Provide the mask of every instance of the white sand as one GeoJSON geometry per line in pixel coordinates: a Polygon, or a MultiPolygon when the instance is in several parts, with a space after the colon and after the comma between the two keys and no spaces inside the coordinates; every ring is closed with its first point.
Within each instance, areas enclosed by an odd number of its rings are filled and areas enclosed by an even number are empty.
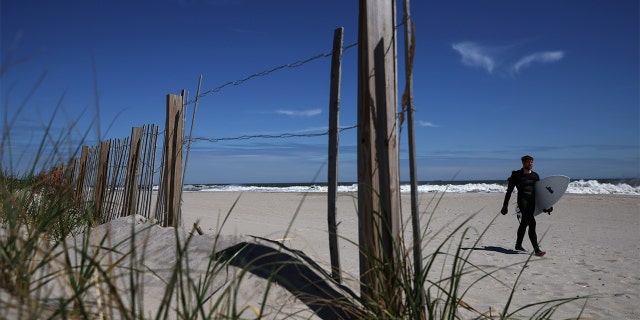
{"type": "MultiPolygon", "coordinates": [[[[470,218],[466,232],[460,232],[442,249],[454,254],[461,240],[462,255],[469,255],[468,274],[462,278],[461,289],[468,290],[461,299],[476,311],[460,310],[463,319],[477,318],[479,312],[494,316],[504,312],[511,289],[515,286],[512,302],[507,311],[512,312],[525,305],[556,299],[592,296],[587,300],[582,299],[560,306],[553,315],[552,319],[618,319],[640,319],[640,273],[636,270],[640,264],[640,196],[604,195],[566,195],[555,205],[553,215],[538,215],[538,235],[542,248],[548,252],[544,258],[533,257],[513,251],[518,221],[512,212],[505,216],[498,214],[503,198],[503,194],[457,193],[435,194],[420,194],[421,228],[424,232],[423,257],[429,259],[437,247],[466,219],[470,218]],[[486,272],[493,275],[479,280],[486,272]],[[522,270],[522,276],[516,285],[516,279],[522,270]]],[[[250,235],[281,241],[289,248],[302,251],[329,273],[330,267],[327,225],[327,198],[325,193],[272,193],[184,192],[182,207],[185,236],[196,221],[205,234],[195,236],[188,247],[190,275],[195,278],[206,273],[211,252],[221,250],[243,241],[256,241],[244,236],[250,235]],[[219,226],[226,217],[225,226],[219,226]],[[217,234],[222,236],[215,244],[217,234]]],[[[135,225],[148,229],[138,233],[135,246],[139,260],[144,255],[144,267],[154,271],[143,274],[145,316],[155,315],[176,259],[175,230],[145,223],[135,225]]],[[[357,247],[357,203],[353,193],[340,193],[338,199],[338,226],[341,268],[345,285],[357,294],[359,262],[357,247]]],[[[309,308],[281,286],[274,285],[269,292],[262,317],[266,319],[279,318],[301,319],[316,318],[309,308]]],[[[237,302],[244,318],[255,317],[267,287],[266,281],[258,276],[250,275],[243,278],[237,302]]],[[[96,242],[101,234],[109,233],[109,244],[121,252],[129,252],[131,247],[131,221],[121,219],[99,227],[92,237],[96,242]]],[[[227,287],[241,268],[227,267],[207,283],[211,291],[227,287]]],[[[452,259],[438,256],[427,280],[436,281],[451,269],[452,259]]],[[[408,194],[403,194],[403,217],[407,247],[412,243],[408,194]]],[[[0,311],[0,318],[19,318],[18,309],[0,311]]],[[[533,307],[518,313],[519,318],[530,318],[539,308],[533,307]]],[[[125,277],[117,286],[127,292],[129,277],[125,277]]],[[[96,299],[101,293],[88,292],[89,299],[96,299]]],[[[12,299],[7,294],[0,292],[0,300],[12,299]]],[[[525,236],[524,247],[531,249],[530,241],[525,236]]],[[[112,254],[108,259],[117,260],[122,255],[112,254]]],[[[129,261],[128,255],[120,264],[125,267],[129,261]]],[[[349,291],[334,287],[345,296],[349,291]]],[[[61,289],[53,289],[53,298],[61,289]]],[[[168,318],[175,318],[175,313],[170,313],[168,318]]],[[[294,256],[296,252],[284,251],[294,256]]],[[[63,280],[58,286],[64,288],[63,280]]]]}
{"type": "MultiPolygon", "coordinates": [[[[640,197],[615,195],[565,195],[555,206],[552,215],[541,214],[537,219],[537,233],[542,249],[548,252],[544,258],[533,257],[526,267],[516,288],[510,311],[531,303],[564,298],[594,296],[588,300],[580,317],[600,319],[640,319],[640,274],[637,270],[640,263],[640,197]]],[[[440,195],[420,194],[421,228],[426,231],[423,255],[427,256],[465,219],[476,214],[467,225],[474,229],[465,234],[463,254],[471,254],[469,261],[487,271],[495,271],[495,279],[487,278],[475,283],[463,298],[465,302],[481,312],[502,312],[513,284],[529,255],[513,252],[518,222],[511,206],[509,215],[503,216],[498,214],[504,194],[468,194],[446,193],[439,204],[435,205],[440,195]],[[490,228],[478,242],[478,235],[488,227],[490,228]],[[430,217],[431,221],[428,229],[424,226],[430,217]]],[[[235,200],[240,197],[222,230],[222,234],[253,235],[274,239],[287,238],[285,245],[305,252],[328,270],[330,265],[327,226],[327,199],[325,193],[259,193],[185,192],[183,210],[184,227],[190,227],[197,221],[205,233],[214,234],[235,200]]],[[[340,257],[345,283],[355,291],[360,291],[356,281],[358,270],[356,201],[352,193],[340,193],[338,199],[338,230],[340,237],[340,257]]],[[[581,299],[560,307],[554,315],[554,319],[577,318],[586,300],[581,299]]],[[[410,207],[408,195],[403,194],[403,207],[407,244],[411,243],[410,207]]],[[[479,271],[462,279],[464,289],[481,275],[479,271]]],[[[439,277],[442,264],[447,268],[452,263],[450,259],[432,270],[433,277],[439,277]]],[[[531,249],[530,241],[525,236],[524,247],[531,249]]],[[[534,308],[527,311],[529,315],[535,312],[534,308]]]]}

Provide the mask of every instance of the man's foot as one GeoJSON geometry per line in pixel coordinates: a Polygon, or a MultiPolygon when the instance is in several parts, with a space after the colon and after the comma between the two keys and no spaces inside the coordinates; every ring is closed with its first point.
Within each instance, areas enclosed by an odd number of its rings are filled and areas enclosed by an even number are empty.
{"type": "Polygon", "coordinates": [[[535,255],[541,257],[545,255],[546,253],[545,251],[541,251],[539,250],[535,252],[535,255]]]}
{"type": "Polygon", "coordinates": [[[527,252],[527,250],[521,246],[517,246],[516,245],[515,250],[525,252],[527,252]]]}

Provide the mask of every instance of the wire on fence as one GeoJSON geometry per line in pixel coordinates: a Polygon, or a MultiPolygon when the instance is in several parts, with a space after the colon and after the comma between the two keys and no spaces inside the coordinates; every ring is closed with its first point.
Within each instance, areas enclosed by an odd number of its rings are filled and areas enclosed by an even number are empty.
{"type": "MultiPolygon", "coordinates": [[[[246,140],[258,138],[269,139],[283,138],[306,137],[311,137],[324,136],[330,134],[326,130],[325,132],[315,133],[298,134],[290,133],[285,133],[274,135],[263,134],[259,135],[246,135],[235,137],[212,138],[198,137],[192,138],[191,142],[203,141],[214,142],[226,141],[235,140],[246,140]]],[[[352,129],[357,128],[357,124],[349,127],[340,128],[339,132],[352,129]]],[[[185,142],[189,142],[188,138],[185,142]]]]}
{"type": "MultiPolygon", "coordinates": [[[[265,76],[279,70],[287,68],[295,68],[318,59],[332,56],[332,52],[324,53],[302,60],[272,68],[272,69],[262,71],[251,75],[242,79],[234,81],[231,81],[217,87],[208,90],[197,96],[196,98],[202,97],[210,93],[217,92],[228,86],[234,86],[239,85],[253,78],[258,77],[265,76]]],[[[357,46],[359,44],[356,42],[351,44],[344,47],[343,52],[348,50],[353,47],[357,46]]],[[[405,23],[404,21],[395,27],[397,29],[404,25],[405,23]]],[[[195,100],[186,101],[186,106],[196,101],[195,100]]]]}
{"type": "MultiPolygon", "coordinates": [[[[224,84],[209,90],[202,92],[198,97],[203,97],[210,93],[218,92],[224,88],[228,86],[236,86],[241,84],[253,78],[265,76],[282,69],[289,68],[296,68],[318,59],[332,56],[331,52],[327,53],[324,53],[302,60],[272,68],[272,69],[262,71],[251,75],[242,79],[228,82],[224,84]]],[[[357,46],[357,42],[344,47],[343,52],[353,47],[357,46]]],[[[195,102],[195,100],[191,100],[186,103],[187,105],[195,102]]]]}

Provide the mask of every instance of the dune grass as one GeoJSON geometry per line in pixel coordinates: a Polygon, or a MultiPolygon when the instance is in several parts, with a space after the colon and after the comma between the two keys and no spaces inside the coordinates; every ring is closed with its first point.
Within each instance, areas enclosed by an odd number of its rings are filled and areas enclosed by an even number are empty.
{"type": "MultiPolygon", "coordinates": [[[[14,173],[11,166],[0,168],[0,318],[13,319],[301,319],[319,317],[329,308],[345,319],[460,319],[461,309],[478,319],[501,319],[522,318],[524,314],[537,319],[550,319],[558,308],[576,298],[536,302],[511,311],[511,304],[517,283],[503,285],[513,288],[504,305],[496,314],[480,311],[464,301],[465,295],[472,287],[462,287],[462,279],[474,276],[472,285],[483,279],[498,281],[494,274],[497,270],[487,270],[472,263],[470,259],[471,251],[462,251],[464,235],[473,230],[466,225],[474,216],[469,217],[450,232],[430,252],[423,248],[423,271],[417,274],[413,268],[412,249],[401,239],[394,244],[396,273],[390,292],[379,294],[388,301],[369,301],[354,294],[349,288],[335,283],[330,275],[302,253],[281,246],[263,243],[264,254],[249,256],[250,244],[240,246],[234,251],[217,251],[222,232],[207,239],[209,251],[205,255],[193,256],[191,249],[199,240],[197,236],[180,228],[164,229],[149,223],[137,223],[135,215],[130,217],[129,230],[124,236],[110,232],[111,224],[98,225],[91,205],[80,204],[73,194],[72,184],[57,183],[49,173],[35,174],[36,162],[23,174],[14,173]],[[283,301],[281,305],[269,305],[273,300],[268,297],[277,286],[285,287],[311,308],[314,312],[292,311],[286,305],[290,300],[283,301]],[[260,306],[245,305],[241,293],[251,275],[260,275],[267,283],[260,294],[260,306]],[[149,249],[152,239],[160,233],[172,242],[166,242],[165,262],[151,261],[149,249]],[[162,294],[152,309],[146,291],[153,284],[162,288],[162,294]],[[292,285],[287,277],[292,272],[314,287],[316,291],[303,291],[299,282],[292,285]]],[[[5,121],[2,136],[1,159],[12,159],[11,155],[2,154],[11,145],[10,122],[5,121]]],[[[50,136],[51,121],[47,126],[39,148],[55,139],[50,136]]],[[[441,230],[433,234],[423,233],[423,245],[445,231],[441,230]]],[[[226,214],[218,230],[222,230],[240,196],[226,214]]],[[[66,158],[56,147],[53,154],[47,159],[66,158]]],[[[67,135],[63,135],[53,145],[60,146],[67,135]]],[[[430,220],[437,211],[422,214],[430,220]]],[[[442,194],[434,198],[437,207],[442,194]]],[[[378,261],[382,266],[390,261],[378,261]]],[[[521,274],[528,260],[521,267],[521,274]]]]}
{"type": "MultiPolygon", "coordinates": [[[[150,235],[162,229],[151,224],[142,224],[142,229],[133,222],[127,235],[116,239],[110,234],[106,224],[100,232],[90,213],[79,209],[68,189],[48,186],[34,177],[15,178],[3,172],[0,178],[1,257],[0,262],[0,308],[6,318],[25,319],[224,319],[275,318],[306,319],[310,314],[292,314],[283,306],[271,306],[280,312],[265,309],[268,292],[278,285],[277,272],[292,264],[321,269],[318,265],[306,263],[300,259],[277,265],[271,269],[272,274],[265,277],[268,281],[260,307],[248,307],[239,301],[242,284],[250,274],[256,273],[256,263],[237,272],[229,272],[230,267],[245,249],[238,250],[233,257],[223,257],[215,252],[216,242],[212,246],[204,270],[193,270],[189,247],[197,237],[194,232],[187,233],[179,228],[172,228],[174,243],[167,243],[167,256],[176,256],[161,270],[152,268],[146,258],[150,235]],[[158,309],[145,308],[145,285],[150,276],[162,280],[164,289],[158,309]]],[[[462,287],[461,279],[473,276],[474,283],[487,278],[498,281],[493,275],[498,270],[487,270],[473,264],[469,258],[473,251],[464,251],[463,238],[473,229],[466,227],[473,214],[446,235],[441,229],[433,234],[422,234],[424,244],[437,234],[445,237],[423,259],[424,271],[415,275],[411,258],[412,250],[402,241],[396,244],[399,259],[397,284],[403,301],[397,309],[377,313],[381,306],[349,295],[332,302],[352,319],[459,319],[461,309],[479,319],[503,319],[522,318],[524,314],[537,319],[548,319],[564,304],[581,298],[573,298],[534,302],[522,308],[511,310],[514,289],[501,310],[491,314],[478,310],[464,301],[465,295],[472,287],[462,287]],[[424,305],[416,298],[421,290],[425,297],[424,305]],[[415,288],[416,277],[423,286],[415,288]]],[[[326,277],[321,282],[333,283],[331,276],[322,270],[315,270],[326,277]]],[[[224,219],[233,214],[234,203],[224,219]]],[[[519,276],[515,283],[502,285],[516,287],[519,276]]],[[[212,238],[217,242],[221,235],[217,234],[212,238]]],[[[382,306],[392,306],[391,302],[383,302],[382,306]]],[[[254,257],[253,263],[265,257],[254,257]]],[[[480,232],[479,240],[488,228],[480,232]]],[[[276,248],[279,254],[284,249],[276,248]]]]}

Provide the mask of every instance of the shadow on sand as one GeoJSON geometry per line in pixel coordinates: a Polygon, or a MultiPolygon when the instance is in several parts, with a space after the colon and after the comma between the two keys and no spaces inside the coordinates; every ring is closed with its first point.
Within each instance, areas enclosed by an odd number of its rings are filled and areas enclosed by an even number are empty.
{"type": "Polygon", "coordinates": [[[494,246],[484,246],[480,248],[476,247],[470,248],[460,248],[463,250],[469,250],[488,251],[495,252],[505,254],[526,254],[526,252],[519,251],[511,249],[507,249],[502,247],[494,246]]]}
{"type": "Polygon", "coordinates": [[[231,265],[245,270],[266,280],[273,281],[288,290],[309,307],[318,316],[323,319],[358,319],[362,315],[358,297],[348,288],[332,280],[331,276],[301,251],[290,249],[278,242],[254,236],[255,242],[242,242],[217,252],[216,258],[227,262],[231,265]]]}

